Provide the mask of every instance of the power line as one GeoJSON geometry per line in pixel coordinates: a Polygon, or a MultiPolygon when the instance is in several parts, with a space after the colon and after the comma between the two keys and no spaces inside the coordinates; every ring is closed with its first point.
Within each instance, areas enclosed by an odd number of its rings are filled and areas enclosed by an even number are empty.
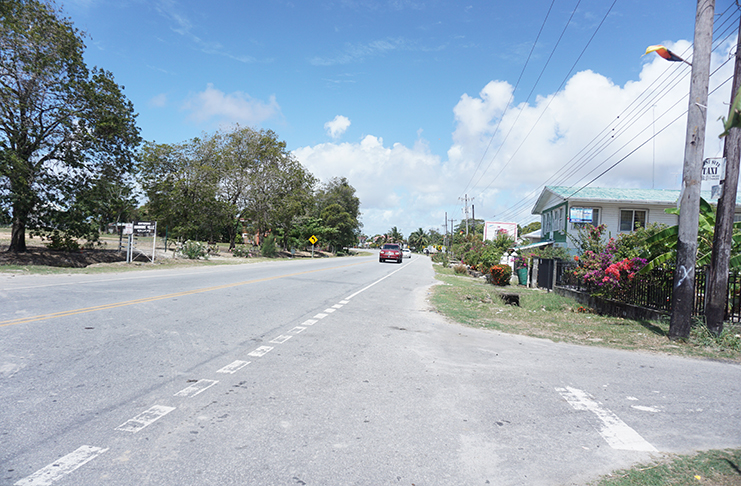
{"type": "Polygon", "coordinates": [[[501,115],[498,123],[478,164],[472,173],[471,178],[462,192],[465,193],[470,186],[475,175],[482,163],[492,143],[511,104],[514,99],[515,92],[516,92],[533,53],[542,33],[555,3],[555,0],[552,1],[545,18],[542,23],[539,31],[533,44],[510,96],[510,98],[501,115]]]}

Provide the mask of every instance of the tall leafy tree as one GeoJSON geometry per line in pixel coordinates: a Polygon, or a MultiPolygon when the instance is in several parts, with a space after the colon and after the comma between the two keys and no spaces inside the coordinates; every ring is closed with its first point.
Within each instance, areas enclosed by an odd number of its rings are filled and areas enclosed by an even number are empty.
{"type": "Polygon", "coordinates": [[[95,196],[94,188],[112,184],[125,184],[133,165],[133,154],[140,141],[133,106],[125,97],[110,72],[94,68],[89,71],[83,59],[84,44],[81,33],[50,4],[35,0],[3,0],[0,4],[0,208],[11,213],[12,233],[9,251],[26,251],[25,233],[27,229],[49,229],[65,222],[64,214],[74,214],[75,223],[87,221],[94,223],[96,205],[81,200],[95,196]]]}
{"type": "Polygon", "coordinates": [[[244,208],[241,215],[250,220],[259,234],[263,235],[272,229],[281,230],[285,244],[295,218],[304,215],[309,207],[315,183],[315,179],[286,148],[285,142],[278,140],[277,136],[272,130],[262,130],[257,133],[253,160],[249,176],[250,188],[246,195],[244,208]]]}
{"type": "Polygon", "coordinates": [[[315,215],[322,218],[328,228],[334,228],[334,235],[330,241],[333,246],[338,249],[356,244],[362,225],[360,221],[360,200],[355,194],[355,189],[344,176],[331,179],[318,190],[315,195],[316,206],[315,215]]]}
{"type": "Polygon", "coordinates": [[[280,141],[273,131],[238,127],[197,138],[182,144],[145,144],[140,163],[140,180],[148,199],[148,210],[152,217],[171,228],[173,236],[182,238],[215,240],[225,236],[233,248],[242,218],[258,234],[263,236],[273,231],[283,236],[285,246],[295,218],[306,214],[311,204],[315,179],[286,149],[285,142],[280,141]]]}
{"type": "Polygon", "coordinates": [[[212,145],[198,138],[182,144],[167,144],[145,143],[140,157],[139,170],[140,181],[148,200],[146,210],[149,217],[158,221],[158,227],[167,229],[175,238],[213,241],[220,238],[223,229],[226,207],[217,200],[219,181],[219,174],[213,163],[212,145]]]}

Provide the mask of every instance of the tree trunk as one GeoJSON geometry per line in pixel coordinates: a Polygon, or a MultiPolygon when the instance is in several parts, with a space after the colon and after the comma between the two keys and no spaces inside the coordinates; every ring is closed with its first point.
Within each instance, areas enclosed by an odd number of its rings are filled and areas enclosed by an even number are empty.
{"type": "Polygon", "coordinates": [[[229,240],[229,251],[231,251],[235,248],[236,244],[235,239],[236,241],[236,230],[237,230],[233,224],[227,229],[229,240]]]}
{"type": "Polygon", "coordinates": [[[28,249],[26,248],[25,235],[25,224],[19,217],[14,217],[12,225],[11,242],[8,251],[11,252],[24,252],[28,249]]]}

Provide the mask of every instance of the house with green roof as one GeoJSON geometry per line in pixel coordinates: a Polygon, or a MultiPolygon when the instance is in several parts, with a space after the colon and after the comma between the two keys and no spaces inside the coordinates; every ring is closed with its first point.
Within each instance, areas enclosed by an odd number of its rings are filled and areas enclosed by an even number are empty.
{"type": "MultiPolygon", "coordinates": [[[[586,187],[545,186],[532,210],[532,214],[541,215],[541,241],[538,245],[548,243],[558,247],[573,249],[574,245],[568,235],[574,236],[580,227],[590,224],[596,226],[602,224],[606,225],[608,236],[616,237],[620,234],[632,232],[639,228],[656,223],[672,226],[678,224],[678,215],[665,213],[665,209],[676,207],[680,194],[680,190],[626,189],[586,187]]],[[[712,203],[709,192],[703,192],[702,197],[712,203]]],[[[741,212],[737,212],[734,218],[735,222],[741,220],[741,212]]],[[[737,197],[736,208],[741,207],[741,202],[737,197]]]]}

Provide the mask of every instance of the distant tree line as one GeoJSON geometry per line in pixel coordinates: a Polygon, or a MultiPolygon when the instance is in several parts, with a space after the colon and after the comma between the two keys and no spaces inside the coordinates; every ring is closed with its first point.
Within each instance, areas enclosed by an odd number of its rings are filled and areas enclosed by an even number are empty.
{"type": "Polygon", "coordinates": [[[304,246],[312,235],[334,250],[355,245],[361,225],[359,221],[359,202],[354,189],[345,178],[335,178],[322,185],[298,162],[273,131],[238,127],[178,144],[145,143],[140,158],[138,178],[148,202],[140,209],[142,218],[153,220],[173,238],[230,243],[230,249],[242,241],[242,234],[246,233],[259,239],[271,235],[285,248],[304,246]]]}

